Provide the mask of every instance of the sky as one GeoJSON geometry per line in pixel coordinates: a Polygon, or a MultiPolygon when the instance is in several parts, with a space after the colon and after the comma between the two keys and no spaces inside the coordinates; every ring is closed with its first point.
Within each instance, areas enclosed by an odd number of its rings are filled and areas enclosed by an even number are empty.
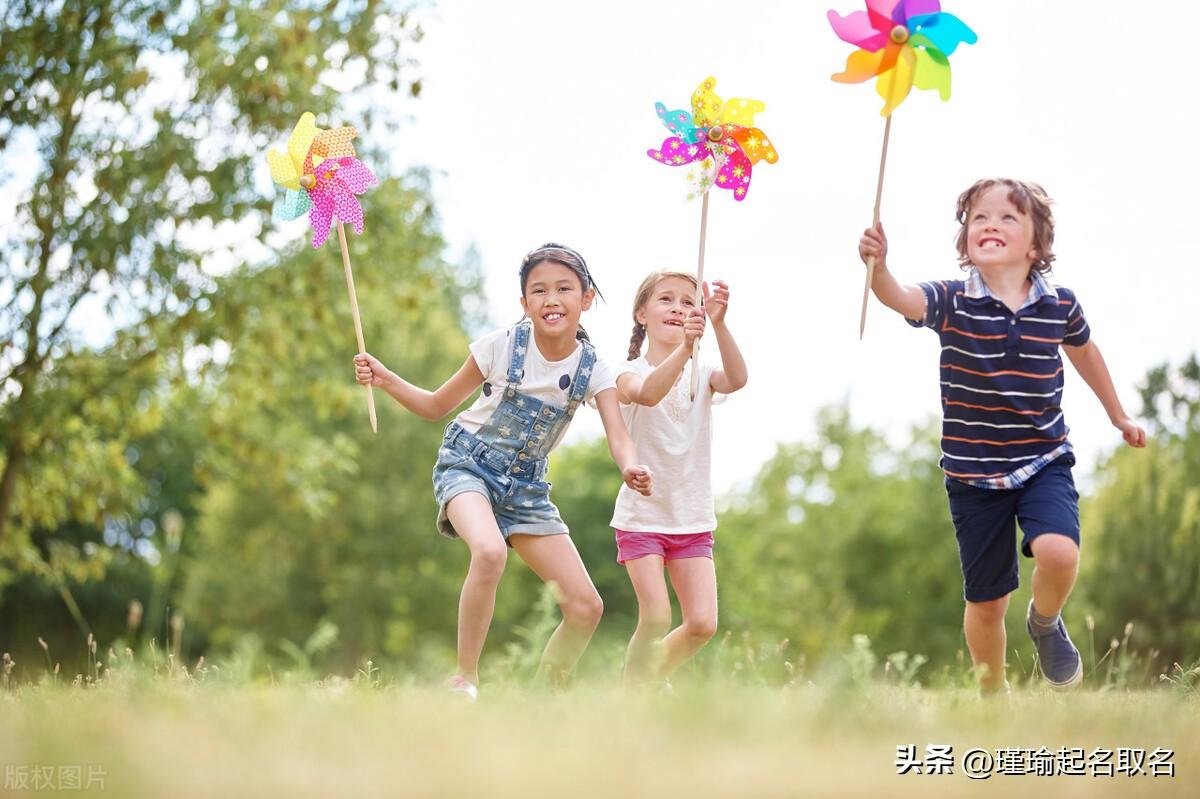
{"type": "MultiPolygon", "coordinates": [[[[759,98],[768,107],[755,119],[781,153],[779,163],[757,165],[744,203],[718,191],[710,200],[704,277],[730,282],[728,324],[748,361],[750,384],[714,414],[714,487],[718,493],[746,485],[779,443],[812,439],[820,407],[848,401],[855,423],[875,425],[901,446],[910,426],[939,413],[937,336],[910,326],[872,298],[864,340],[856,335],[864,272],[856,242],[871,218],[884,123],[874,86],[832,83],[853,47],[836,38],[826,19],[829,2],[575,2],[447,0],[428,13],[419,49],[424,89],[396,143],[398,165],[431,165],[445,232],[456,254],[474,245],[481,257],[492,320],[499,326],[519,318],[517,271],[523,253],[548,240],[567,243],[584,253],[605,296],[582,319],[604,358],[625,358],[635,288],[652,269],[696,270],[701,204],[685,202],[685,176],[646,157],[668,134],[655,115],[654,102],[687,109],[693,89],[711,74],[721,97],[759,98]]],[[[954,208],[958,194],[979,177],[1010,176],[1041,182],[1056,203],[1055,281],[1076,290],[1128,413],[1140,408],[1136,385],[1149,368],[1200,349],[1195,300],[1200,281],[1189,242],[1197,231],[1200,161],[1190,125],[1193,59],[1187,48],[1165,46],[1155,24],[1181,31],[1200,29],[1200,6],[1186,2],[1161,2],[1130,20],[1126,4],[1080,3],[1009,0],[942,3],[977,32],[979,41],[952,54],[952,98],[915,90],[894,114],[881,209],[890,242],[889,267],[904,282],[957,277],[954,208]]],[[[1085,483],[1097,459],[1122,443],[1095,396],[1068,365],[1064,406],[1085,483]]],[[[567,443],[600,434],[597,414],[579,415],[567,443]]],[[[864,7],[861,0],[836,7],[843,15],[864,7]]]]}
{"type": "MultiPolygon", "coordinates": [[[[496,327],[520,318],[518,270],[523,253],[546,241],[564,242],[584,253],[605,296],[582,319],[604,358],[620,361],[627,351],[634,291],[650,270],[696,268],[701,204],[685,202],[685,176],[646,157],[668,134],[655,115],[654,102],[687,109],[693,89],[711,74],[719,96],[760,99],[768,106],[755,119],[781,153],[778,164],[757,164],[748,198],[739,204],[724,190],[710,199],[704,276],[732,286],[728,324],[747,359],[750,384],[714,413],[714,487],[718,494],[747,485],[778,444],[812,439],[821,407],[847,402],[856,424],[876,426],[900,447],[910,426],[938,415],[938,341],[871,299],[865,339],[857,339],[863,271],[855,246],[870,221],[884,124],[875,87],[831,82],[854,48],[835,37],[826,19],[828,0],[606,2],[445,0],[417,11],[427,35],[410,53],[419,58],[423,88],[419,100],[392,100],[410,120],[394,134],[392,171],[429,166],[451,261],[477,251],[485,273],[489,315],[496,327]]],[[[1198,229],[1200,166],[1187,98],[1195,98],[1193,53],[1156,29],[1200,30],[1200,3],[1164,0],[1131,18],[1126,4],[967,0],[942,4],[976,30],[980,41],[952,55],[953,97],[945,103],[932,92],[914,91],[894,114],[882,203],[892,273],[905,282],[957,277],[954,208],[957,195],[979,177],[1010,176],[1038,181],[1056,201],[1055,281],[1076,290],[1127,411],[1139,410],[1136,385],[1149,368],[1200,350],[1195,308],[1200,279],[1191,246],[1198,229]]],[[[1096,461],[1121,443],[1098,401],[1068,365],[1064,406],[1084,485],[1096,461]]],[[[217,274],[270,253],[269,246],[308,235],[303,218],[289,225],[232,222],[198,226],[192,236],[225,239],[230,251],[207,267],[217,274]]],[[[567,444],[602,434],[596,413],[578,414],[567,444]]],[[[13,186],[31,183],[36,165],[14,157],[3,166],[13,186]]],[[[18,191],[0,196],[0,222],[10,222],[18,191]]],[[[273,192],[265,162],[256,183],[273,192]]],[[[864,6],[848,0],[836,9],[845,15],[864,6]]],[[[389,263],[355,263],[355,269],[389,269],[389,263]]],[[[159,64],[169,90],[172,66],[159,64]]],[[[399,354],[374,352],[387,363],[399,354]]],[[[718,357],[710,340],[704,358],[718,357]]]]}

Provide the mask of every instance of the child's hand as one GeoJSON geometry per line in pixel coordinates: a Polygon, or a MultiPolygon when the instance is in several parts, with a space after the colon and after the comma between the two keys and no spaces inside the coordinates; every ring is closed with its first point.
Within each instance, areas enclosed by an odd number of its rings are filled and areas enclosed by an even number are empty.
{"type": "Polygon", "coordinates": [[[626,485],[644,496],[650,496],[652,485],[652,475],[650,470],[644,465],[631,465],[622,470],[622,476],[626,485]]]}
{"type": "Polygon", "coordinates": [[[686,347],[691,348],[696,340],[702,336],[706,328],[705,312],[698,308],[693,308],[688,314],[683,323],[685,339],[684,343],[686,347]]]}
{"type": "Polygon", "coordinates": [[[1127,417],[1113,424],[1122,432],[1123,438],[1128,445],[1137,448],[1145,448],[1146,436],[1145,430],[1131,419],[1127,417]]]}
{"type": "Polygon", "coordinates": [[[875,258],[875,272],[881,272],[886,269],[887,239],[881,224],[865,230],[859,244],[859,254],[865,264],[871,256],[875,258]]]}
{"type": "Polygon", "coordinates": [[[729,296],[729,289],[727,284],[723,281],[718,280],[713,282],[711,295],[708,282],[703,283],[703,291],[705,302],[705,310],[709,318],[714,325],[722,325],[728,308],[729,296]]]}
{"type": "Polygon", "coordinates": [[[367,353],[360,353],[354,357],[355,369],[355,375],[358,382],[363,385],[383,386],[389,371],[379,360],[367,353]]]}

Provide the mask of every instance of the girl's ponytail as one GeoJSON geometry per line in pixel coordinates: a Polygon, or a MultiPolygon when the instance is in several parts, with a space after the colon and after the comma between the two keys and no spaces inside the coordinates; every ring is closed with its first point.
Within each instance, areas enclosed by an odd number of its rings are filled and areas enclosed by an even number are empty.
{"type": "Polygon", "coordinates": [[[645,338],[646,333],[644,325],[636,322],[635,321],[630,341],[627,360],[631,361],[637,359],[641,353],[641,348],[645,338]]]}

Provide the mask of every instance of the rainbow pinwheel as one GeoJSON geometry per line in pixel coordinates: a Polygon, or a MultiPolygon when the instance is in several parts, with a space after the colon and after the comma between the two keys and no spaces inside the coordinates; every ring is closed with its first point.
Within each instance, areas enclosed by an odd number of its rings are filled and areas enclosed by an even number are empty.
{"type": "Polygon", "coordinates": [[[764,132],[753,126],[754,115],[766,108],[761,101],[736,98],[724,101],[714,93],[715,79],[709,76],[692,94],[692,113],[685,110],[669,110],[662,102],[656,103],[656,113],[673,135],[665,140],[659,149],[648,150],[647,155],[662,163],[673,167],[701,161],[699,174],[692,172],[688,177],[694,188],[688,195],[689,200],[706,193],[714,185],[732,192],[736,201],[744,200],[750,186],[753,165],[762,160],[775,164],[778,154],[764,132]]]}
{"type": "MultiPolygon", "coordinates": [[[[355,232],[361,234],[364,226],[363,210],[356,196],[378,183],[373,173],[357,159],[352,141],[358,133],[354,127],[343,127],[326,130],[316,127],[313,113],[304,111],[289,137],[286,153],[273,150],[266,152],[272,179],[284,187],[285,193],[276,200],[273,211],[274,217],[287,221],[294,220],[307,211],[312,228],[314,249],[323,245],[336,221],[340,246],[359,353],[366,351],[344,227],[345,222],[353,225],[355,232]]],[[[377,419],[371,386],[366,384],[369,421],[373,432],[377,432],[377,419]]]]}
{"type": "Polygon", "coordinates": [[[354,127],[343,127],[327,130],[316,127],[313,113],[304,112],[289,138],[286,154],[272,149],[266,153],[272,178],[287,190],[276,202],[273,211],[275,217],[289,222],[308,211],[313,233],[313,246],[319,249],[329,235],[334,220],[352,225],[356,233],[363,232],[363,210],[356,196],[378,183],[374,174],[356,156],[352,141],[358,133],[354,127]]]}
{"type": "MultiPolygon", "coordinates": [[[[865,0],[868,10],[853,12],[844,18],[832,10],[828,11],[828,19],[838,37],[861,48],[848,56],[845,72],[832,75],[834,81],[856,84],[877,76],[876,90],[885,102],[880,114],[886,118],[874,206],[873,225],[879,224],[884,175],[893,112],[908,95],[913,87],[937,90],[944,101],[950,97],[950,71],[948,57],[963,43],[974,44],[977,40],[976,34],[955,16],[941,11],[939,0],[865,0]]],[[[859,333],[862,339],[874,269],[874,257],[868,259],[864,284],[859,333]]]]}
{"type": "Polygon", "coordinates": [[[830,9],[828,18],[838,38],[862,48],[850,54],[844,72],[833,75],[835,82],[860,83],[878,75],[876,90],[885,102],[881,115],[888,117],[907,96],[914,85],[919,89],[937,90],[942,100],[949,100],[951,75],[948,58],[961,43],[974,44],[977,40],[976,34],[954,15],[940,11],[939,0],[866,0],[867,10],[853,12],[845,17],[830,9]]]}

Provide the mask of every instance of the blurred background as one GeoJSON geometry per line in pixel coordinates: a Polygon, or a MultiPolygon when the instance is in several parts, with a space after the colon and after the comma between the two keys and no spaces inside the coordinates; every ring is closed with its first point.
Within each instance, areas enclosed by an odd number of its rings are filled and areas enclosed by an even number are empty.
{"type": "MultiPolygon", "coordinates": [[[[429,477],[442,426],[412,417],[379,392],[380,433],[371,435],[361,390],[352,380],[353,326],[335,243],[313,251],[303,223],[274,223],[265,149],[281,148],[301,111],[313,110],[321,126],[357,125],[360,156],[382,179],[363,199],[367,230],[349,241],[368,348],[411,382],[433,388],[462,363],[470,339],[519,317],[515,272],[521,254],[547,239],[565,240],[587,253],[610,302],[583,320],[610,359],[624,353],[629,299],[643,273],[660,266],[691,268],[698,213],[678,177],[639,155],[666,137],[650,112],[657,98],[682,107],[707,70],[725,69],[728,94],[774,100],[758,122],[777,139],[781,164],[760,170],[745,208],[717,197],[709,228],[711,276],[736,275],[730,323],[750,358],[751,385],[717,412],[718,565],[723,634],[816,664],[865,634],[877,651],[924,656],[931,670],[961,667],[961,580],[937,457],[936,339],[873,307],[865,344],[855,341],[861,272],[852,247],[870,216],[879,134],[878,99],[868,88],[825,85],[850,50],[829,33],[819,3],[750,3],[768,29],[719,46],[708,62],[696,36],[722,34],[715,3],[642,12],[625,2],[570,12],[568,4],[336,2],[9,2],[0,11],[0,641],[26,679],[55,664],[80,672],[91,636],[104,647],[170,650],[184,663],[243,655],[260,670],[275,664],[348,674],[370,658],[390,675],[438,675],[452,667],[457,602],[468,551],[436,535],[429,477]],[[813,105],[796,100],[797,75],[808,75],[813,105]],[[858,161],[819,155],[843,140],[858,161]],[[602,149],[620,152],[575,161],[591,141],[602,149]]],[[[1046,4],[1014,3],[986,10],[963,4],[982,41],[954,56],[957,98],[948,106],[915,96],[893,135],[894,183],[885,187],[897,271],[912,279],[954,275],[952,200],[973,179],[994,169],[1042,179],[1063,204],[1073,239],[1060,250],[1064,283],[1079,289],[1127,406],[1152,432],[1146,451],[1125,450],[1077,376],[1067,388],[1081,454],[1084,571],[1065,616],[1095,662],[1118,641],[1139,648],[1146,679],[1200,658],[1200,370],[1192,266],[1167,277],[1196,210],[1196,157],[1173,113],[1133,77],[1055,92],[1001,32],[1018,30],[1046,4]],[[1098,84],[1132,104],[1101,115],[1098,84]]],[[[609,521],[619,481],[594,418],[583,420],[551,461],[555,498],[607,607],[583,670],[615,674],[636,614],[633,593],[615,558],[609,521]]],[[[534,575],[513,557],[501,588],[483,669],[537,648],[547,605],[534,575]]],[[[1062,87],[1088,39],[1059,33],[1062,87]]],[[[1023,614],[1012,612],[1013,649],[1023,645],[1023,614]]],[[[1028,599],[1027,563],[1014,608],[1028,599]]]]}

